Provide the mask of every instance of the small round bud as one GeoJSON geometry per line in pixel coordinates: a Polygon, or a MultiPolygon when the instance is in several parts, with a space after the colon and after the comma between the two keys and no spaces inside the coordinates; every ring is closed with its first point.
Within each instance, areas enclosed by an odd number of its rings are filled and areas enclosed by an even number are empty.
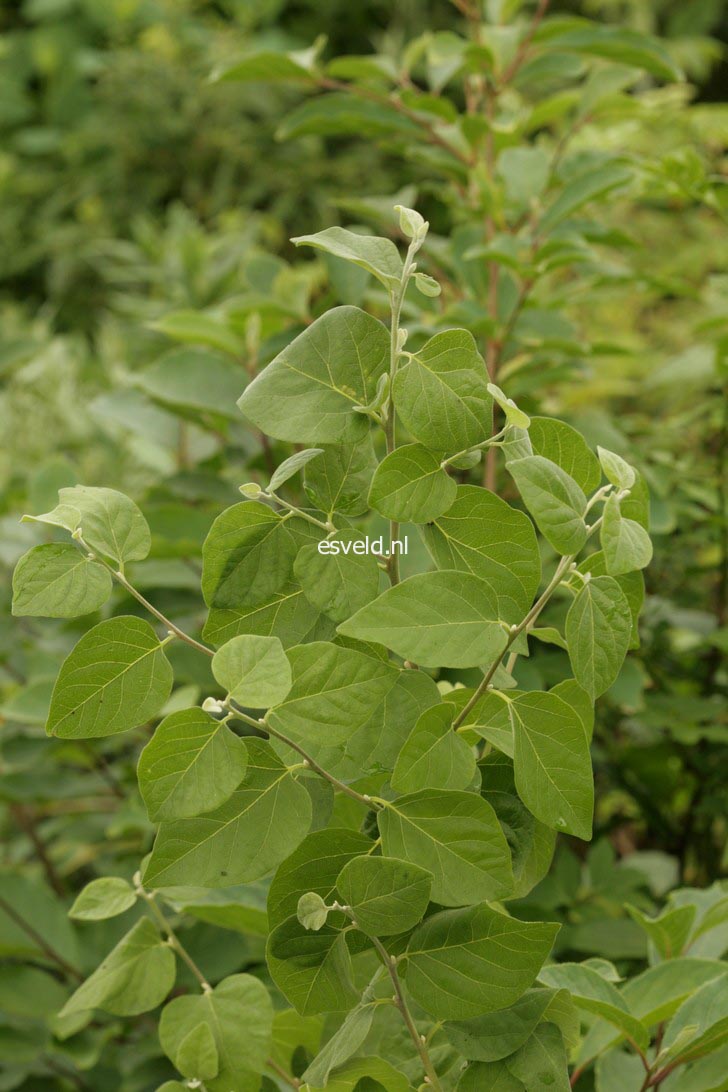
{"type": "Polygon", "coordinates": [[[245,496],[249,498],[254,499],[260,496],[262,492],[262,490],[259,484],[254,482],[249,482],[239,486],[239,491],[245,496]]]}
{"type": "Polygon", "coordinates": [[[219,700],[209,696],[202,702],[201,707],[203,711],[214,714],[218,714],[224,712],[224,704],[219,700]]]}

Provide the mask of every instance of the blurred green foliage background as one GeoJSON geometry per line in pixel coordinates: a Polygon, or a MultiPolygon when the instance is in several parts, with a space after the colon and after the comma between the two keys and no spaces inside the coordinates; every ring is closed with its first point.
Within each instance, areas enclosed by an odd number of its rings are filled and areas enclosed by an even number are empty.
{"type": "MultiPolygon", "coordinates": [[[[462,27],[462,16],[448,0],[12,0],[0,9],[0,556],[5,585],[14,562],[38,537],[18,516],[52,507],[57,487],[75,482],[115,486],[145,500],[156,549],[136,580],[179,616],[195,615],[196,556],[212,515],[236,497],[236,484],[264,471],[269,456],[222,395],[201,415],[184,391],[161,391],[150,369],[182,340],[179,316],[208,315],[241,369],[241,382],[325,307],[358,292],[336,269],[296,253],[288,238],[341,220],[397,234],[389,211],[400,195],[433,223],[434,275],[451,277],[452,253],[467,226],[456,179],[411,141],[377,133],[303,131],[287,138],[285,121],[302,101],[296,87],[211,79],[250,49],[304,49],[325,34],[324,55],[396,53],[413,37],[462,27]]],[[[630,455],[650,485],[656,557],[649,571],[641,646],[602,705],[595,737],[598,841],[585,858],[563,845],[550,876],[530,897],[532,912],[563,914],[565,950],[628,959],[642,955],[636,927],[623,913],[624,900],[659,898],[677,882],[705,887],[725,874],[725,760],[728,726],[728,277],[725,265],[728,155],[728,7],[720,0],[565,0],[550,9],[659,34],[688,77],[682,85],[641,84],[639,108],[618,93],[575,134],[579,152],[617,151],[640,161],[639,185],[609,201],[601,218],[600,267],[581,280],[565,274],[525,313],[503,375],[506,387],[529,412],[541,406],[579,426],[591,440],[630,455]]],[[[67,813],[58,804],[103,788],[109,765],[132,763],[126,739],[105,743],[100,759],[41,736],[48,687],[73,630],[4,618],[0,623],[0,685],[5,731],[0,757],[0,813],[6,836],[2,864],[37,878],[38,829],[61,893],[67,896],[93,874],[137,855],[149,833],[135,804],[67,813]]],[[[487,335],[476,268],[468,282],[445,289],[452,313],[487,335]]],[[[554,112],[541,123],[556,142],[567,131],[558,75],[537,87],[554,112]]],[[[546,649],[530,667],[548,679],[562,651],[546,649]]],[[[189,664],[187,701],[205,685],[189,664]]]]}

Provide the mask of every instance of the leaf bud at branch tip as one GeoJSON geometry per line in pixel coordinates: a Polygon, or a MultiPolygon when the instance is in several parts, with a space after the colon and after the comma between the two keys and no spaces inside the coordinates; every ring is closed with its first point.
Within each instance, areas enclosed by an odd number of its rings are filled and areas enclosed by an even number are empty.
{"type": "Polygon", "coordinates": [[[209,696],[202,702],[201,707],[203,711],[214,714],[224,712],[224,703],[219,700],[209,696]]]}

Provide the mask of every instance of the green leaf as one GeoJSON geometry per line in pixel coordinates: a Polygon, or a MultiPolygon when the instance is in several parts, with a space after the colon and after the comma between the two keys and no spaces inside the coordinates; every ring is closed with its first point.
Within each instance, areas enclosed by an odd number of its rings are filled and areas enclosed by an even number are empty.
{"type": "MultiPolygon", "coordinates": [[[[629,648],[638,648],[640,643],[638,626],[639,618],[644,603],[645,593],[644,575],[637,570],[614,578],[621,589],[628,603],[631,614],[632,624],[629,648]]],[[[592,577],[607,576],[606,562],[603,551],[599,550],[589,555],[580,562],[577,568],[580,573],[590,573],[592,577]]]]}
{"type": "Polygon", "coordinates": [[[696,907],[692,904],[665,910],[655,918],[651,918],[644,914],[636,907],[626,904],[625,908],[632,918],[645,932],[663,959],[672,959],[681,954],[688,940],[696,914],[696,907]]]}
{"type": "Polygon", "coordinates": [[[342,622],[375,598],[378,592],[380,572],[376,556],[366,553],[353,553],[353,544],[363,540],[361,532],[354,530],[341,530],[336,533],[337,553],[332,553],[332,544],[323,548],[328,552],[321,552],[318,544],[303,547],[299,552],[294,563],[294,573],[310,603],[335,622],[342,622]]]}
{"type": "Polygon", "coordinates": [[[135,924],[104,959],[96,970],[79,987],[68,1000],[59,1014],[62,1019],[97,1008],[117,1016],[131,1016],[146,1012],[160,1004],[174,984],[176,972],[174,952],[163,940],[154,924],[146,917],[135,924]]]}
{"type": "Polygon", "coordinates": [[[267,742],[251,738],[247,741],[248,765],[244,781],[222,806],[211,812],[197,817],[162,824],[144,874],[144,884],[155,887],[193,883],[201,886],[222,887],[255,880],[267,873],[289,854],[305,835],[311,821],[311,798],[303,785],[294,779],[267,742]],[[268,831],[266,838],[261,838],[261,831],[268,831]]]}
{"type": "Polygon", "coordinates": [[[329,911],[325,901],[315,892],[310,891],[303,894],[299,899],[297,906],[296,916],[300,924],[307,930],[318,931],[326,923],[329,911]]]}
{"type": "Polygon", "coordinates": [[[561,1033],[556,1026],[550,1023],[545,1023],[538,1027],[527,1041],[506,1063],[508,1070],[518,1079],[522,1081],[529,1092],[571,1092],[566,1052],[561,1033]]]}
{"type": "Polygon", "coordinates": [[[214,1078],[219,1072],[219,1059],[214,1037],[209,1025],[205,1023],[200,1023],[185,1036],[179,1045],[176,1057],[176,1066],[185,1077],[207,1080],[214,1078]]]}
{"type": "Polygon", "coordinates": [[[403,272],[403,263],[396,246],[391,240],[383,237],[363,235],[338,227],[331,227],[312,235],[305,235],[293,238],[292,242],[297,246],[310,246],[355,264],[373,275],[387,288],[391,289],[400,283],[403,272]]]}
{"type": "Polygon", "coordinates": [[[501,389],[493,383],[489,383],[487,389],[491,396],[501,409],[505,415],[507,424],[517,428],[528,429],[531,423],[531,418],[521,410],[517,406],[513,399],[507,397],[501,389]]]}
{"type": "Polygon", "coordinates": [[[632,1014],[624,998],[614,985],[592,968],[579,963],[563,963],[544,968],[539,975],[540,980],[547,985],[557,989],[567,989],[578,1007],[601,1016],[628,1036],[643,1049],[647,1048],[649,1041],[647,1030],[640,1020],[632,1014]]]}
{"type": "Polygon", "coordinates": [[[80,640],[61,666],[53,691],[47,725],[47,733],[66,738],[87,738],[114,735],[145,723],[157,714],[169,696],[173,680],[172,670],[153,629],[146,621],[130,616],[108,619],[91,628],[80,640]]]}
{"type": "Polygon", "coordinates": [[[372,476],[378,465],[370,433],[361,440],[353,445],[344,444],[324,447],[322,456],[306,466],[304,474],[304,490],[313,504],[328,514],[339,512],[349,516],[361,515],[368,510],[368,492],[372,476]]]}
{"type": "Polygon", "coordinates": [[[310,1088],[327,1086],[330,1073],[342,1065],[359,1049],[369,1033],[377,1006],[372,1002],[361,1002],[349,1013],[342,1024],[319,1052],[312,1064],[305,1070],[302,1079],[310,1088]]]}
{"type": "Polygon", "coordinates": [[[314,459],[324,453],[322,448],[312,448],[297,452],[280,464],[271,477],[268,488],[271,492],[277,490],[279,486],[285,483],[314,459]]]}
{"type": "Polygon", "coordinates": [[[494,1062],[509,1056],[522,1046],[546,1015],[549,1006],[558,991],[550,989],[533,988],[528,990],[511,1006],[469,1020],[448,1022],[444,1029],[450,1042],[468,1060],[494,1062]]]}
{"type": "Polygon", "coordinates": [[[608,480],[619,489],[629,489],[634,485],[636,478],[636,473],[633,467],[617,454],[605,448],[597,447],[597,452],[602,471],[608,480]]]}
{"type": "MultiPolygon", "coordinates": [[[[507,613],[486,582],[468,573],[452,571],[440,571],[418,574],[389,589],[338,627],[338,633],[365,641],[383,644],[404,658],[426,667],[467,667],[487,664],[500,657],[505,648],[507,639],[506,628],[497,620],[507,613]]],[[[514,613],[511,600],[508,615],[514,613]]]]}
{"type": "Polygon", "coordinates": [[[509,462],[508,468],[528,509],[545,538],[559,554],[576,554],[586,542],[587,532],[584,517],[586,506],[586,498],[580,487],[561,467],[540,455],[535,455],[509,462]]]}
{"type": "Polygon", "coordinates": [[[286,116],[276,131],[276,137],[280,140],[287,140],[310,134],[330,136],[354,134],[359,139],[370,137],[375,138],[391,135],[413,138],[419,135],[421,131],[417,124],[389,105],[358,98],[347,92],[339,94],[334,93],[309,99],[286,116]]]}
{"type": "Polygon", "coordinates": [[[140,791],[150,818],[154,822],[190,818],[211,811],[228,799],[243,779],[247,765],[246,744],[222,722],[214,719],[201,709],[187,709],[169,715],[158,725],[152,738],[141,753],[137,771],[140,791]]]}
{"type": "Polygon", "coordinates": [[[401,858],[433,873],[432,899],[441,905],[458,906],[508,895],[512,886],[511,860],[506,840],[492,808],[481,796],[468,792],[429,789],[400,797],[388,804],[378,815],[383,851],[388,856],[401,858]]]}
{"type": "Polygon", "coordinates": [[[478,444],[489,437],[492,426],[492,398],[488,391],[488,374],[472,334],[465,330],[447,330],[434,336],[398,370],[393,386],[393,397],[396,410],[406,428],[416,440],[435,451],[455,452],[478,444]]]}
{"type": "MultiPolygon", "coordinates": [[[[357,1089],[361,1090],[366,1089],[369,1080],[377,1083],[371,1086],[379,1092],[379,1086],[390,1092],[413,1092],[413,1087],[403,1073],[388,1062],[377,1056],[358,1056],[350,1059],[341,1066],[329,1078],[326,1085],[326,1092],[353,1092],[357,1089]]],[[[304,1084],[302,1092],[321,1092],[321,1090],[304,1084]]]]}
{"type": "Polygon", "coordinates": [[[556,924],[540,922],[530,923],[511,918],[483,904],[462,909],[450,910],[434,915],[415,931],[407,947],[406,981],[409,994],[437,1020],[463,1020],[508,1007],[514,1003],[532,984],[548,955],[559,928],[556,924]]]}
{"type": "Polygon", "coordinates": [[[553,686],[550,691],[571,706],[577,713],[582,723],[587,739],[591,742],[594,726],[594,704],[584,689],[573,679],[565,679],[553,686]]]}
{"type": "Polygon", "coordinates": [[[674,1063],[684,1064],[721,1048],[728,1040],[728,973],[705,984],[682,1004],[667,1026],[661,1049],[674,1052],[674,1063]],[[692,1028],[692,1036],[687,1030],[692,1028]]]}
{"type": "Polygon", "coordinates": [[[50,512],[37,516],[23,516],[24,521],[39,522],[61,527],[72,532],[78,530],[90,548],[122,565],[127,561],[144,559],[149,554],[151,539],[148,524],[136,504],[123,494],[113,489],[79,486],[59,489],[59,505],[50,512]]]}
{"type": "Polygon", "coordinates": [[[279,867],[271,883],[268,898],[268,918],[272,928],[295,914],[300,897],[312,890],[329,904],[335,898],[337,878],[343,867],[354,858],[372,851],[374,845],[370,838],[357,831],[334,827],[309,834],[286,860],[279,867]]]}
{"type": "Polygon", "coordinates": [[[130,884],[120,877],[104,877],[92,881],[86,885],[76,898],[68,914],[73,920],[91,921],[104,920],[123,913],[135,904],[137,896],[130,884]]]}
{"type": "Polygon", "coordinates": [[[292,680],[290,664],[279,638],[251,635],[236,636],[222,646],[215,654],[212,661],[212,671],[216,680],[238,704],[252,708],[267,708],[281,702],[290,691],[292,680]]]}
{"type": "Polygon", "coordinates": [[[611,494],[604,503],[603,520],[600,530],[600,539],[609,575],[615,576],[624,574],[647,567],[652,559],[653,550],[651,541],[647,532],[638,522],[622,517],[620,509],[620,503],[615,494],[611,494]]]}
{"type": "Polygon", "coordinates": [[[539,147],[507,147],[498,156],[497,173],[503,179],[507,201],[520,208],[528,208],[532,200],[540,196],[548,184],[550,172],[549,159],[544,149],[539,147]]]}
{"type": "Polygon", "coordinates": [[[550,47],[560,50],[579,53],[602,58],[643,69],[665,82],[678,81],[684,78],[681,70],[662,43],[652,36],[623,26],[606,26],[584,20],[583,25],[547,34],[550,47]]]}
{"type": "Polygon", "coordinates": [[[236,418],[235,404],[246,381],[246,374],[243,369],[221,354],[202,348],[173,348],[135,375],[135,384],[154,399],[174,409],[193,412],[196,417],[205,412],[227,417],[236,418]]]}
{"type": "Polygon", "coordinates": [[[629,168],[616,163],[608,163],[587,170],[568,181],[541,219],[540,224],[541,231],[550,232],[561,222],[590,202],[598,200],[612,191],[625,185],[632,180],[633,174],[629,168]]]}
{"type": "Polygon", "coordinates": [[[489,491],[476,486],[462,485],[457,487],[456,499],[448,511],[422,530],[425,543],[438,568],[463,570],[483,579],[497,592],[507,596],[515,602],[522,617],[530,607],[540,584],[541,564],[536,534],[531,519],[489,491]]]}
{"type": "Polygon", "coordinates": [[[440,696],[434,681],[422,671],[406,671],[401,673],[396,684],[389,692],[367,722],[346,741],[345,748],[345,759],[353,764],[354,776],[359,776],[362,770],[393,770],[398,753],[422,711],[440,702],[440,696]]]}
{"type": "Polygon", "coordinates": [[[223,979],[213,990],[178,997],[169,1002],[162,1011],[159,1023],[159,1037],[162,1049],[184,1076],[204,1080],[207,1092],[257,1092],[270,1050],[273,1015],[273,1009],[267,989],[257,978],[247,974],[236,974],[223,979]],[[211,1070],[213,1056],[218,1061],[215,1075],[203,1076],[201,1069],[204,1065],[211,1070]],[[200,1025],[207,1027],[207,1034],[198,1032],[200,1025]],[[201,1037],[196,1040],[189,1038],[194,1034],[201,1037]]]}
{"type": "Polygon", "coordinates": [[[375,394],[378,380],[389,365],[389,335],[382,323],[355,307],[343,306],[328,311],[308,327],[269,364],[246,389],[238,403],[245,416],[260,429],[278,439],[306,443],[351,443],[365,440],[369,427],[368,419],[354,410],[356,406],[368,404],[375,394]]]}
{"type": "Polygon", "coordinates": [[[371,936],[389,936],[409,931],[421,920],[428,906],[433,878],[430,872],[408,862],[388,857],[360,856],[348,862],[338,876],[337,887],[343,902],[351,908],[359,928],[371,936]]]}
{"type": "Polygon", "coordinates": [[[316,81],[312,63],[318,51],[318,46],[314,45],[311,49],[286,52],[270,50],[260,50],[249,54],[228,67],[224,67],[213,76],[217,82],[242,82],[293,83],[310,84],[316,81]]]}
{"type": "Polygon", "coordinates": [[[407,793],[430,787],[440,789],[465,789],[472,785],[476,770],[475,757],[472,750],[452,728],[455,710],[451,702],[431,707],[423,713],[407,739],[398,757],[391,780],[392,788],[401,793],[407,793]]]}
{"type": "Polygon", "coordinates": [[[292,577],[294,560],[300,546],[312,539],[311,528],[300,519],[279,515],[261,501],[249,500],[230,507],[215,519],[203,545],[203,568],[201,584],[203,595],[208,606],[238,608],[260,604],[280,591],[292,577]]]}
{"type": "Polygon", "coordinates": [[[520,797],[535,817],[549,827],[588,840],[591,836],[594,799],[592,771],[588,740],[581,720],[575,709],[552,692],[545,693],[533,691],[508,698],[508,711],[513,726],[515,783],[520,797]]]}
{"type": "Polygon", "coordinates": [[[534,454],[541,456],[557,464],[568,474],[587,495],[599,488],[601,477],[599,461],[578,431],[564,421],[543,417],[533,417],[531,421],[529,436],[534,454]]]}
{"type": "Polygon", "coordinates": [[[14,616],[34,616],[64,618],[75,618],[98,610],[110,596],[112,589],[112,576],[103,566],[90,560],[71,544],[46,544],[34,547],[21,557],[14,571],[12,612],[14,616]]]}
{"type": "Polygon", "coordinates": [[[509,787],[509,791],[491,790],[487,787],[485,774],[481,765],[483,776],[483,796],[493,808],[504,833],[511,853],[514,882],[513,891],[509,898],[523,898],[544,878],[552,861],[556,839],[556,833],[544,824],[536,820],[515,792],[515,784],[509,787]]]}
{"type": "Polygon", "coordinates": [[[303,1015],[325,1012],[347,1011],[359,999],[353,985],[351,962],[345,935],[327,924],[317,932],[307,931],[295,917],[291,917],[273,929],[269,937],[267,949],[267,962],[272,979],[290,1003],[303,1015]]]}
{"type": "Polygon", "coordinates": [[[434,278],[424,273],[416,272],[414,276],[414,284],[418,291],[427,298],[438,298],[441,294],[442,288],[438,281],[434,278]]]}
{"type": "Polygon", "coordinates": [[[398,670],[391,664],[354,650],[322,642],[313,642],[290,650],[288,654],[293,674],[293,685],[285,700],[268,713],[271,727],[298,741],[317,740],[329,744],[343,741],[367,721],[385,696],[397,682],[398,670]]]}
{"type": "Polygon", "coordinates": [[[236,358],[241,358],[245,352],[245,342],[221,319],[201,311],[181,310],[166,314],[161,318],[149,324],[151,328],[158,331],[179,342],[201,345],[224,352],[236,358]]]}
{"type": "Polygon", "coordinates": [[[478,1063],[467,1067],[457,1086],[457,1092],[528,1092],[523,1083],[511,1074],[502,1060],[489,1063],[478,1063]]]}
{"type": "Polygon", "coordinates": [[[611,576],[600,576],[590,580],[580,591],[569,609],[566,621],[566,635],[572,667],[576,680],[593,700],[610,687],[619,673],[629,645],[632,628],[632,618],[629,605],[618,583],[611,576]]]}
{"type": "Polygon", "coordinates": [[[411,444],[397,448],[387,456],[379,466],[372,480],[369,496],[369,504],[386,518],[402,522],[425,523],[434,520],[449,508],[455,499],[457,491],[456,483],[441,466],[441,458],[420,444],[411,444]]]}
{"type": "Polygon", "coordinates": [[[280,590],[259,603],[235,609],[212,608],[203,630],[203,637],[214,645],[221,645],[236,636],[246,634],[277,637],[286,649],[307,640],[328,638],[333,635],[334,625],[313,607],[299,586],[288,581],[280,590]]]}

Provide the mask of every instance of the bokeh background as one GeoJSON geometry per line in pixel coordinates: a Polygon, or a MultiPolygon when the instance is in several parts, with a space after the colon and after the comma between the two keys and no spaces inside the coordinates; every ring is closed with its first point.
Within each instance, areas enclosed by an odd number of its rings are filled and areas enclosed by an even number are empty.
{"type": "MultiPolygon", "coordinates": [[[[149,845],[149,824],[126,792],[134,777],[128,741],[111,740],[95,753],[43,737],[45,711],[56,666],[86,622],[59,625],[9,617],[11,567],[40,534],[18,516],[52,507],[58,487],[76,482],[121,488],[141,502],[153,528],[154,552],[137,572],[138,585],[175,616],[198,618],[199,547],[214,514],[237,497],[236,486],[280,459],[245,428],[233,404],[242,382],[324,308],[363,291],[337,268],[293,249],[288,238],[342,221],[396,234],[391,207],[397,200],[419,207],[432,223],[432,273],[448,273],[447,237],[463,228],[457,188],[416,147],[377,132],[318,132],[287,122],[302,100],[298,88],[211,79],[249,49],[304,49],[325,34],[325,55],[394,53],[412,38],[461,26],[462,16],[447,0],[6,0],[0,10],[0,561],[5,609],[0,624],[0,824],[5,834],[1,859],[58,931],[68,897],[93,875],[117,871],[149,845]],[[240,369],[240,384],[210,383],[204,393],[168,382],[171,352],[195,352],[185,332],[200,314],[212,322],[205,349],[229,355],[240,369]]],[[[649,571],[641,645],[600,707],[594,745],[598,838],[592,848],[563,844],[548,879],[532,894],[532,912],[564,917],[563,950],[618,959],[642,958],[645,940],[624,910],[624,901],[657,900],[677,884],[706,888],[725,874],[725,748],[728,738],[728,289],[725,181],[728,173],[728,6],[720,0],[573,0],[551,8],[658,34],[687,77],[683,85],[644,84],[640,110],[613,101],[576,135],[577,147],[618,150],[641,161],[640,185],[604,208],[601,269],[577,284],[565,276],[520,332],[526,367],[509,372],[519,404],[565,417],[590,438],[635,460],[650,487],[655,559],[649,571]]],[[[177,649],[182,704],[197,700],[206,682],[177,649]]],[[[467,303],[452,289],[452,311],[485,333],[472,282],[467,303]]],[[[561,652],[556,648],[532,665],[542,678],[558,677],[561,652]]],[[[199,935],[213,955],[231,942],[199,935]]],[[[47,1083],[0,1083],[0,1088],[48,1088],[47,1083]]],[[[13,948],[0,922],[0,956],[13,948]]],[[[544,95],[558,95],[558,77],[544,86],[544,95]]]]}

